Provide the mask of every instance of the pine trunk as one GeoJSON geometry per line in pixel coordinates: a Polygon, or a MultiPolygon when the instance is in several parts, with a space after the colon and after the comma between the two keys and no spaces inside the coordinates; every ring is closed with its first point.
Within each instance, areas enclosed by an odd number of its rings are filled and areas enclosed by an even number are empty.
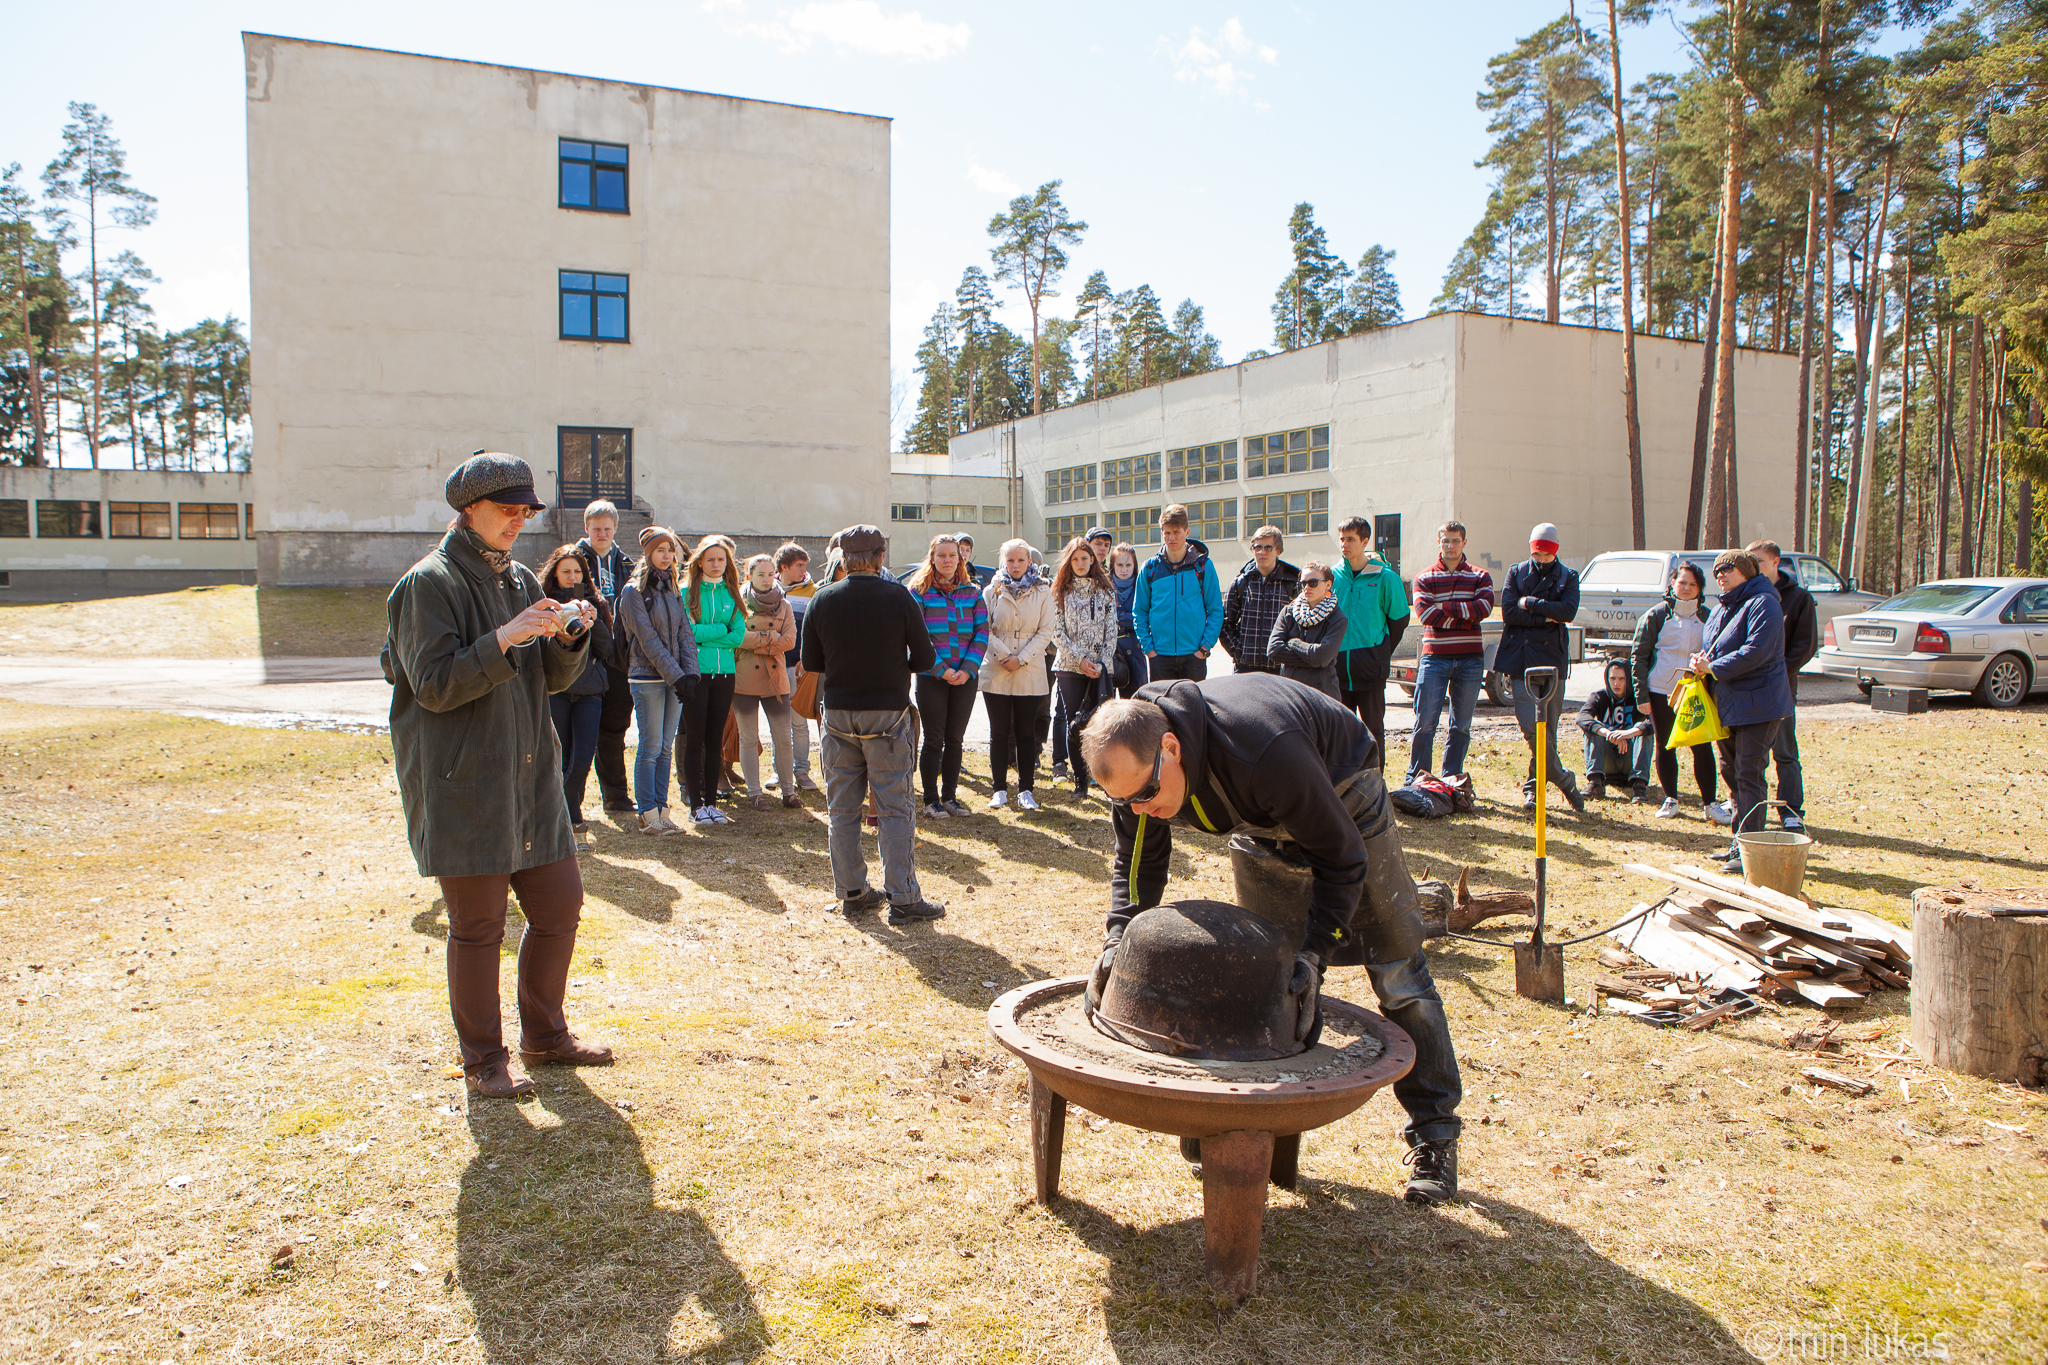
{"type": "Polygon", "coordinates": [[[1711,467],[1705,529],[1714,547],[1724,547],[1740,539],[1735,470],[1736,445],[1734,377],[1737,298],[1735,286],[1740,232],[1740,203],[1745,124],[1742,93],[1738,90],[1729,97],[1727,151],[1722,198],[1720,258],[1718,272],[1721,278],[1723,301],[1717,333],[1717,353],[1713,395],[1711,467]]]}
{"type": "Polygon", "coordinates": [[[1890,590],[1895,594],[1903,590],[1902,583],[1909,454],[1908,439],[1912,395],[1910,366],[1912,325],[1912,275],[1911,230],[1909,222],[1904,235],[1905,268],[1902,288],[1901,319],[1899,432],[1897,466],[1895,473],[1894,551],[1890,590]]]}
{"type": "Polygon", "coordinates": [[[1630,201],[1622,77],[1619,59],[1617,0],[1608,0],[1613,107],[1615,127],[1618,203],[1621,238],[1619,254],[1621,268],[1620,297],[1623,337],[1623,390],[1629,464],[1633,549],[1647,549],[1644,478],[1638,407],[1632,273],[1632,213],[1630,201]]]}
{"type": "Polygon", "coordinates": [[[1690,474],[1685,549],[1700,549],[1702,544],[1703,503],[1706,484],[1710,434],[1711,405],[1722,298],[1720,232],[1717,228],[1715,261],[1708,303],[1706,326],[1701,330],[1704,342],[1692,464],[1690,474]]]}
{"type": "Polygon", "coordinates": [[[1972,319],[1970,365],[1965,446],[1957,462],[1960,499],[1960,542],[1958,556],[1959,573],[1974,576],[1978,569],[1977,540],[1975,529],[1978,485],[1974,478],[1979,462],[1979,427],[1981,411],[1982,322],[1980,317],[1972,319]]]}
{"type": "Polygon", "coordinates": [[[1823,204],[1823,245],[1822,368],[1822,409],[1815,495],[1815,547],[1822,550],[1828,545],[1834,444],[1833,433],[1834,363],[1836,348],[1832,249],[1836,239],[1835,186],[1832,139],[1832,121],[1828,119],[1824,141],[1823,161],[1826,179],[1823,204]]]}
{"type": "Polygon", "coordinates": [[[1815,287],[1815,259],[1819,246],[1819,176],[1822,148],[1821,122],[1815,119],[1813,166],[1816,184],[1809,188],[1805,245],[1802,260],[1802,288],[1799,351],[1799,380],[1798,413],[1795,430],[1794,549],[1804,553],[1807,547],[1811,462],[1813,314],[1815,287]]]}

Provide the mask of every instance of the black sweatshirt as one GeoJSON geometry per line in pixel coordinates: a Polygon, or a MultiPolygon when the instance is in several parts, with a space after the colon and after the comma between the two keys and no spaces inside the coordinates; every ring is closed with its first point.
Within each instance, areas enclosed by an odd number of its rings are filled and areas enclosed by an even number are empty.
{"type": "Polygon", "coordinates": [[[805,671],[821,673],[822,705],[831,710],[900,710],[910,706],[912,676],[933,666],[937,657],[916,600],[901,584],[877,574],[854,574],[816,592],[803,616],[800,660],[805,671]]]}
{"type": "Polygon", "coordinates": [[[1115,938],[1133,915],[1162,901],[1169,866],[1174,822],[1211,834],[1227,835],[1239,829],[1294,841],[1314,874],[1305,947],[1324,954],[1347,936],[1366,876],[1366,847],[1334,784],[1370,765],[1375,743],[1357,715],[1324,694],[1287,679],[1263,674],[1232,674],[1200,682],[1184,680],[1148,684],[1135,695],[1160,704],[1179,743],[1190,795],[1170,822],[1141,815],[1122,805],[1111,806],[1116,842],[1107,933],[1115,938]]]}

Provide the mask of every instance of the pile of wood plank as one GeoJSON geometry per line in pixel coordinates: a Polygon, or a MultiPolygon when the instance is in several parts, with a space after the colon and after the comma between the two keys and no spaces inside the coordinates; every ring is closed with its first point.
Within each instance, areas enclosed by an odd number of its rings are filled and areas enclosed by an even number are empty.
{"type": "Polygon", "coordinates": [[[1805,1002],[1824,1007],[1857,1003],[1873,989],[1906,989],[1911,982],[1912,932],[1862,911],[1823,907],[1696,866],[1678,863],[1667,869],[1629,863],[1626,870],[1674,888],[1661,904],[1645,917],[1611,931],[1609,937],[1652,966],[1698,982],[1705,988],[1733,989],[1785,1003],[1805,1002]]]}

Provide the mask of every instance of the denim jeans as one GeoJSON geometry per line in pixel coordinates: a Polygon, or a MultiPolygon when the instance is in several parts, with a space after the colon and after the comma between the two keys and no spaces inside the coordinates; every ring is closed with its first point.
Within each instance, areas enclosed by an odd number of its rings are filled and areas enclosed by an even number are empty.
{"type": "Polygon", "coordinates": [[[591,766],[596,753],[602,712],[606,702],[604,694],[584,696],[554,694],[549,697],[549,707],[559,743],[566,804],[572,823],[583,823],[582,803],[591,766]]]}
{"type": "Polygon", "coordinates": [[[1420,661],[1414,698],[1415,718],[1408,778],[1411,782],[1420,772],[1430,771],[1439,721],[1448,700],[1451,714],[1450,729],[1444,752],[1443,775],[1462,773],[1469,749],[1472,720],[1483,682],[1485,668],[1482,654],[1446,656],[1424,655],[1420,661]]]}
{"type": "Polygon", "coordinates": [[[633,772],[635,807],[641,813],[669,805],[669,776],[675,737],[682,713],[682,704],[670,684],[660,679],[646,680],[634,679],[631,684],[638,738],[633,772]]]}
{"type": "MultiPolygon", "coordinates": [[[[1574,791],[1574,781],[1563,767],[1557,755],[1558,731],[1564,700],[1564,678],[1559,676],[1544,707],[1546,750],[1543,760],[1550,782],[1561,791],[1574,791]]],[[[1535,731],[1537,706],[1521,677],[1510,678],[1510,689],[1518,723],[1531,751],[1530,763],[1524,785],[1525,795],[1535,790],[1536,778],[1535,731]]]]}
{"type": "Polygon", "coordinates": [[[1153,680],[1165,680],[1182,679],[1200,681],[1206,680],[1208,673],[1208,661],[1193,654],[1179,655],[1156,654],[1149,659],[1149,672],[1153,680]]]}
{"type": "Polygon", "coordinates": [[[1458,1138],[1463,1124],[1456,1111],[1462,1097],[1462,1082],[1442,1000],[1434,984],[1424,951],[1418,950],[1407,960],[1365,965],[1383,1015],[1407,1032],[1413,1041],[1416,1055],[1412,1069],[1392,1086],[1396,1097],[1410,1118],[1402,1134],[1411,1146],[1421,1142],[1458,1138]]]}
{"type": "Polygon", "coordinates": [[[1588,733],[1585,738],[1585,771],[1588,778],[1597,776],[1647,785],[1653,756],[1652,747],[1655,740],[1650,735],[1638,736],[1628,741],[1626,751],[1618,750],[1609,742],[1588,733]]]}
{"type": "Polygon", "coordinates": [[[892,905],[910,905],[922,898],[915,872],[915,832],[914,781],[916,769],[917,712],[907,707],[899,711],[837,710],[822,713],[820,753],[827,795],[829,853],[837,898],[845,901],[870,889],[861,839],[863,807],[872,787],[879,812],[878,831],[885,892],[892,905]]]}

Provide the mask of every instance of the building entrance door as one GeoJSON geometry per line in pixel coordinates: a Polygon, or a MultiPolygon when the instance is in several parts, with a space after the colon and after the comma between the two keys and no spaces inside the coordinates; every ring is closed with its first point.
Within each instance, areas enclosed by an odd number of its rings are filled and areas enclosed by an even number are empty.
{"type": "Polygon", "coordinates": [[[595,499],[607,499],[624,508],[632,506],[631,429],[563,427],[558,428],[558,483],[560,507],[579,512],[595,499]]]}

